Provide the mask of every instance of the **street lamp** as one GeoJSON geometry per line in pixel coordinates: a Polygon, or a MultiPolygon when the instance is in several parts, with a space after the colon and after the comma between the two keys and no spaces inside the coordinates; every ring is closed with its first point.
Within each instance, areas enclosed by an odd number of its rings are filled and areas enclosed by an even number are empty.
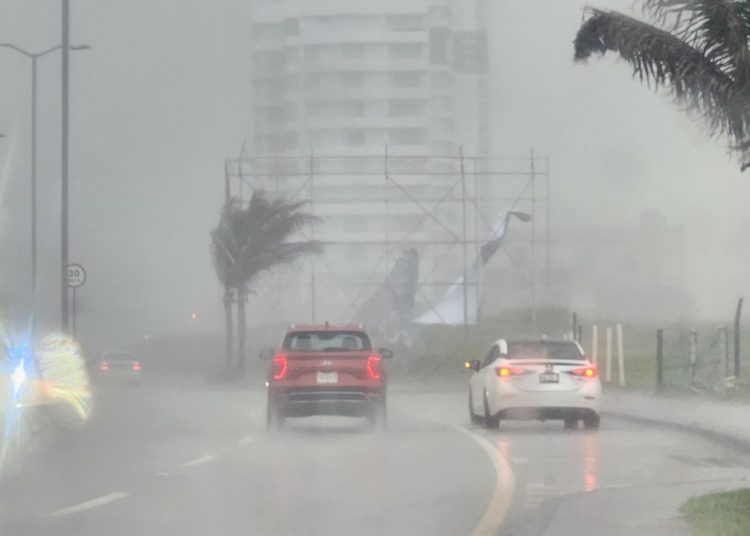
{"type": "MultiPolygon", "coordinates": [[[[31,329],[32,337],[35,333],[37,285],[37,148],[37,63],[38,59],[62,48],[61,44],[37,53],[33,53],[10,43],[0,43],[0,48],[8,48],[30,59],[32,68],[32,78],[31,85],[32,95],[31,118],[31,262],[32,284],[32,304],[31,329]]],[[[86,50],[91,47],[87,45],[69,46],[70,50],[86,50]]]]}

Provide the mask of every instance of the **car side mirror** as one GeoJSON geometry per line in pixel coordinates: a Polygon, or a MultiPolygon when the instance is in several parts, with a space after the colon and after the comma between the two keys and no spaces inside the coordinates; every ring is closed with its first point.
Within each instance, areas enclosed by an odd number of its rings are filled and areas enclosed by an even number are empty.
{"type": "Polygon", "coordinates": [[[393,358],[394,354],[393,351],[387,348],[379,348],[378,353],[385,359],[389,359],[393,358]]]}
{"type": "Polygon", "coordinates": [[[480,361],[478,360],[468,360],[470,361],[465,361],[464,366],[465,369],[470,370],[477,372],[480,370],[480,361]]]}
{"type": "Polygon", "coordinates": [[[273,349],[265,349],[260,352],[259,351],[259,356],[258,356],[260,360],[269,361],[272,359],[275,354],[275,350],[273,349]]]}

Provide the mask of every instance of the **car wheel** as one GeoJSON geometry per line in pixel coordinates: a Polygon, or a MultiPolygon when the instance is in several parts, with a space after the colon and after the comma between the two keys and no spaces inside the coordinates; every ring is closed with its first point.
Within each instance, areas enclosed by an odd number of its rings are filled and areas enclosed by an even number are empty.
{"type": "Polygon", "coordinates": [[[468,398],[468,408],[470,420],[471,424],[480,424],[482,420],[479,416],[474,413],[473,406],[473,400],[472,395],[470,390],[468,398]]]}
{"type": "Polygon", "coordinates": [[[579,419],[577,417],[567,416],[564,419],[564,428],[568,430],[573,430],[578,428],[578,423],[579,419]]]}
{"type": "Polygon", "coordinates": [[[284,416],[280,412],[277,404],[269,400],[267,404],[267,414],[266,427],[269,432],[273,432],[278,430],[282,427],[284,420],[284,416]]]}
{"type": "Polygon", "coordinates": [[[494,415],[496,416],[491,415],[489,406],[487,400],[486,394],[485,393],[484,402],[484,409],[483,424],[486,429],[497,429],[499,425],[500,421],[500,415],[494,415]]]}
{"type": "Polygon", "coordinates": [[[583,420],[585,428],[594,430],[599,428],[600,424],[600,416],[597,414],[591,414],[585,416],[583,420]]]}
{"type": "Polygon", "coordinates": [[[370,413],[370,420],[373,427],[379,430],[385,430],[387,427],[387,404],[385,400],[374,403],[370,413]]]}

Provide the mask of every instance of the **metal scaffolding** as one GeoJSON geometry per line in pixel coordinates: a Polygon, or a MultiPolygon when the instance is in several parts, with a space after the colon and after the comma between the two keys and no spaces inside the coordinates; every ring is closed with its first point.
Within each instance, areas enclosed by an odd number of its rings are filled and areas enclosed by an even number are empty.
{"type": "MultiPolygon", "coordinates": [[[[285,199],[308,201],[310,211],[324,219],[322,224],[303,233],[304,238],[321,240],[325,248],[323,254],[278,276],[275,283],[264,284],[264,318],[269,318],[282,307],[290,289],[298,292],[286,307],[296,316],[285,320],[322,320],[350,320],[374,290],[383,285],[398,253],[411,248],[419,251],[420,269],[417,298],[423,308],[432,306],[436,297],[462,273],[466,276],[469,264],[477,257],[498,216],[509,210],[524,211],[532,216],[532,225],[512,233],[513,251],[522,253],[521,260],[503,245],[504,258],[525,286],[525,305],[531,308],[534,325],[540,298],[549,303],[551,266],[550,249],[550,178],[549,159],[531,154],[525,158],[500,158],[465,156],[462,150],[454,156],[426,156],[392,155],[387,147],[378,155],[352,156],[291,156],[259,157],[244,155],[225,161],[225,195],[227,200],[237,196],[243,203],[255,189],[261,189],[285,199]],[[309,313],[300,318],[299,305],[303,301],[309,308],[309,313]],[[539,279],[543,279],[543,296],[539,292],[539,279]],[[538,265],[540,255],[545,265],[538,265]]],[[[464,276],[464,285],[472,285],[464,276]]],[[[464,323],[467,317],[464,302],[464,323]]]]}

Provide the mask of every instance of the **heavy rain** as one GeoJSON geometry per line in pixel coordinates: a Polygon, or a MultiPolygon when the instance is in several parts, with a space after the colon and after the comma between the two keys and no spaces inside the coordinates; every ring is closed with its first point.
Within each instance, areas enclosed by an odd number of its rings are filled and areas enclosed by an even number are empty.
{"type": "Polygon", "coordinates": [[[750,342],[744,299],[750,295],[750,250],[747,246],[750,150],[750,8],[745,0],[570,0],[563,2],[494,2],[490,0],[251,0],[190,1],[2,0],[0,4],[0,535],[431,535],[568,536],[584,534],[683,536],[750,535],[750,388],[750,342]]]}

